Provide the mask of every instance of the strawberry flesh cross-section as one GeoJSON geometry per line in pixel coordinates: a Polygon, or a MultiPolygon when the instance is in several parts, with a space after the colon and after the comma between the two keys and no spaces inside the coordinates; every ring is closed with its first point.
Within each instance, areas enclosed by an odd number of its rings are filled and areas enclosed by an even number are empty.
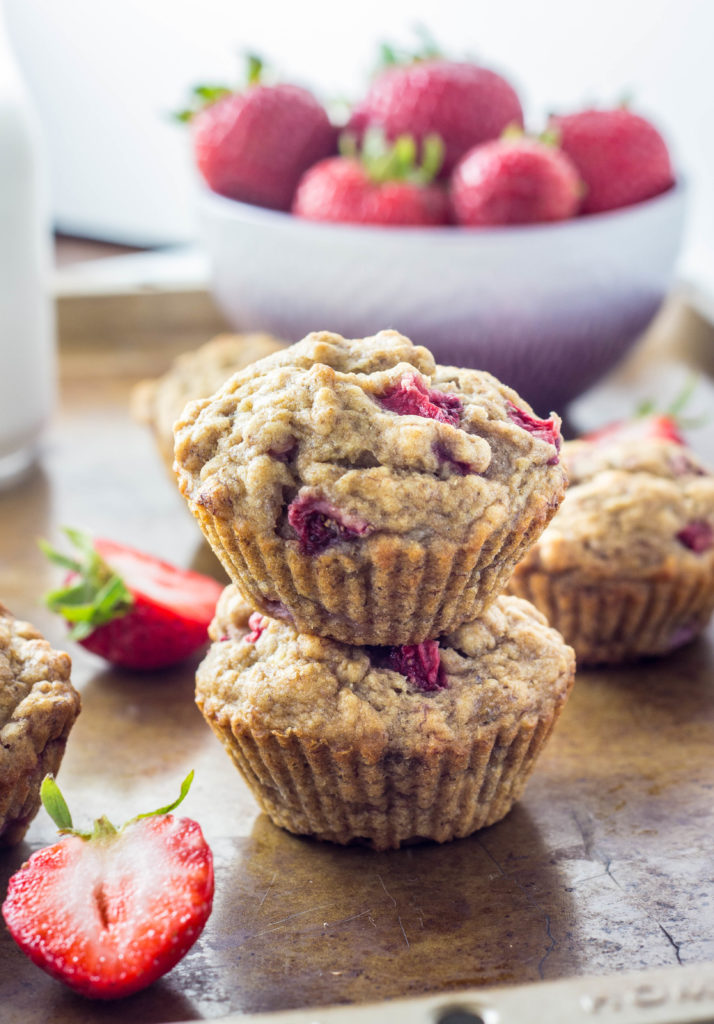
{"type": "Polygon", "coordinates": [[[373,529],[362,517],[347,514],[325,499],[315,495],[303,495],[294,499],[288,507],[288,521],[297,534],[300,547],[303,554],[312,555],[318,554],[339,541],[349,540],[368,535],[373,529]]]}
{"type": "Polygon", "coordinates": [[[406,375],[378,396],[380,402],[387,410],[403,415],[415,415],[436,420],[454,426],[458,425],[463,407],[461,399],[456,395],[428,388],[417,375],[406,375]]]}
{"type": "Polygon", "coordinates": [[[534,436],[554,446],[556,450],[556,454],[548,463],[553,465],[558,463],[559,459],[557,454],[560,449],[562,441],[557,422],[553,417],[544,420],[534,416],[509,401],[507,401],[508,415],[512,422],[534,436]]]}
{"type": "Polygon", "coordinates": [[[249,618],[248,623],[251,631],[245,637],[246,642],[256,643],[259,638],[267,627],[268,622],[260,612],[253,612],[249,618]]]}
{"type": "Polygon", "coordinates": [[[705,520],[694,520],[686,525],[682,530],[677,533],[677,539],[685,546],[697,554],[703,553],[714,546],[714,529],[710,523],[705,520]]]}

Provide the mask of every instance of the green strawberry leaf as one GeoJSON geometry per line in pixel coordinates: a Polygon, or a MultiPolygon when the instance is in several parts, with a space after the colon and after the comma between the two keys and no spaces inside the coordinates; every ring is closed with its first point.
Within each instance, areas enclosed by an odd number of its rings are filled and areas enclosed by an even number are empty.
{"type": "Polygon", "coordinates": [[[59,614],[71,625],[70,638],[79,641],[90,635],[96,628],[128,613],[134,605],[134,597],[121,578],[101,557],[96,550],[90,535],[74,528],[64,528],[64,533],[80,553],[80,558],[73,558],[56,551],[47,541],[39,540],[39,546],[52,562],[70,570],[72,575],[63,586],[52,590],[44,596],[44,602],[49,609],[59,614]]]}
{"type": "Polygon", "coordinates": [[[179,795],[172,803],[153,811],[140,814],[131,819],[127,824],[130,824],[141,819],[156,816],[164,815],[169,813],[173,810],[184,800],[190,789],[194,776],[194,770],[192,769],[183,781],[181,787],[179,795]]]}
{"type": "MultiPolygon", "coordinates": [[[[425,138],[421,146],[421,161],[418,160],[418,148],[414,137],[408,134],[401,135],[392,143],[388,142],[380,127],[372,126],[365,131],[360,152],[358,158],[364,167],[369,178],[376,183],[383,183],[389,181],[403,181],[422,186],[428,185],[436,178],[443,163],[444,147],[442,139],[434,133],[425,138]]],[[[344,142],[340,139],[341,150],[343,154],[354,145],[347,136],[344,142]]]]}

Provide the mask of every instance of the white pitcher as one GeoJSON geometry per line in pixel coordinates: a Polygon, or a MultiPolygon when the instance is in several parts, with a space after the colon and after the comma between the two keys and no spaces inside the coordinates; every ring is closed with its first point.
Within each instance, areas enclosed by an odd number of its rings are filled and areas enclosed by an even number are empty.
{"type": "Polygon", "coordinates": [[[3,19],[2,4],[0,0],[0,487],[16,480],[34,463],[54,401],[56,372],[54,318],[50,295],[51,237],[45,181],[45,168],[39,124],[14,57],[3,19]]]}

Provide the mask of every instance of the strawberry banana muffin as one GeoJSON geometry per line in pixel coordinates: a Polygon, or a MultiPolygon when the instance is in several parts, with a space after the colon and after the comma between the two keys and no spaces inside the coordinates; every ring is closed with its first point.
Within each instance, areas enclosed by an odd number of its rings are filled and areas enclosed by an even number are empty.
{"type": "Polygon", "coordinates": [[[290,622],[299,630],[357,644],[409,644],[422,642],[476,616],[503,588],[514,565],[543,530],[562,500],[567,479],[559,460],[559,417],[540,421],[518,395],[485,372],[436,365],[430,352],[392,330],[363,340],[347,340],[336,334],[317,333],[237,374],[211,398],[190,404],[176,427],[175,468],[183,495],[228,574],[258,610],[290,622]]]}
{"type": "Polygon", "coordinates": [[[244,334],[221,334],[198,348],[178,356],[165,374],[157,379],[142,381],[134,387],[131,397],[131,411],[134,418],[152,430],[162,459],[173,477],[173,425],[181,414],[188,401],[209,396],[237,371],[286,345],[267,333],[248,333],[244,334]]]}
{"type": "Polygon", "coordinates": [[[424,838],[442,842],[469,834],[502,818],[517,800],[570,691],[574,674],[574,653],[531,605],[513,597],[498,597],[481,617],[424,644],[396,647],[359,647],[297,632],[289,625],[251,611],[233,586],[221,597],[210,633],[215,641],[197,672],[196,703],[272,821],[290,831],[343,844],[360,841],[380,850],[424,838]]]}
{"type": "Polygon", "coordinates": [[[600,443],[584,440],[565,443],[562,453],[571,481],[565,500],[555,519],[517,567],[509,584],[510,592],[532,601],[575,649],[579,663],[616,663],[669,652],[691,640],[705,627],[714,609],[714,476],[684,445],[654,438],[620,439],[616,436],[600,443]]]}
{"type": "Polygon", "coordinates": [[[45,774],[58,772],[69,733],[80,710],[80,698],[70,682],[71,663],[68,654],[53,649],[29,623],[18,620],[0,603],[0,847],[20,842],[40,806],[39,789],[45,774]]]}

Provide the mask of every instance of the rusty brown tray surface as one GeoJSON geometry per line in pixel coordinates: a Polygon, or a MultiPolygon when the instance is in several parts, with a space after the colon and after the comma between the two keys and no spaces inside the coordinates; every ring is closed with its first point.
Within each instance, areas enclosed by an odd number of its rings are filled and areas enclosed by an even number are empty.
{"type": "MultiPolygon", "coordinates": [[[[275,828],[258,807],[192,702],[195,663],[161,673],[133,674],[114,670],[66,639],[63,625],[40,606],[40,595],[58,580],[34,543],[39,535],[59,540],[59,526],[71,523],[143,548],[179,564],[221,574],[143,429],[130,421],[126,401],[134,380],[163,370],[176,345],[163,337],[153,346],[70,340],[62,348],[62,402],[39,469],[25,482],[0,496],[0,597],[17,615],[33,621],[56,646],[69,648],[84,707],[69,742],[59,779],[78,823],[104,813],[117,822],[172,799],[184,774],[195,768],[195,783],[181,811],[199,821],[214,851],[217,872],[214,911],[198,944],[169,975],[142,993],[114,1004],[88,1002],[47,977],[17,949],[3,925],[0,935],[0,1017],[5,1024],[67,1024],[130,1020],[152,1024],[298,1007],[367,1002],[419,994],[714,961],[714,630],[674,656],[622,670],[579,671],[573,695],[520,803],[504,821],[465,840],[380,854],[300,839],[275,828]]],[[[0,888],[33,850],[54,840],[54,826],[41,810],[22,845],[0,854],[0,888]]]]}

